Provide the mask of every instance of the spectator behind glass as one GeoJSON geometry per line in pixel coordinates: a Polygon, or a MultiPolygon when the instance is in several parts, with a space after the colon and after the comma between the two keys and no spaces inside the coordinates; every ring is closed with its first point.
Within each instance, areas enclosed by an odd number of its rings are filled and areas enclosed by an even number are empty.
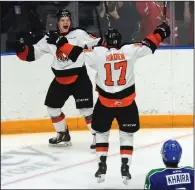
{"type": "Polygon", "coordinates": [[[193,37],[194,19],[194,15],[193,17],[194,11],[194,2],[190,2],[186,1],[187,2],[182,1],[180,2],[175,2],[175,21],[178,27],[178,36],[180,44],[181,45],[193,45],[193,37]]]}
{"type": "Polygon", "coordinates": [[[79,27],[85,30],[87,30],[88,33],[90,33],[95,36],[100,36],[100,28],[97,27],[97,14],[99,15],[96,11],[97,6],[101,5],[100,4],[100,2],[94,1],[95,2],[91,1],[92,2],[85,1],[87,2],[79,2],[79,11],[78,16],[79,14],[79,27]]]}
{"type": "Polygon", "coordinates": [[[93,11],[95,7],[91,2],[78,2],[79,6],[79,25],[83,28],[87,29],[87,27],[92,26],[94,23],[93,15],[93,11]]]}
{"type": "MultiPolygon", "coordinates": [[[[123,37],[123,42],[121,43],[129,43],[133,41],[141,39],[140,38],[140,18],[141,18],[136,8],[136,3],[134,2],[123,2],[119,1],[117,2],[109,1],[108,3],[107,1],[109,15],[110,15],[111,26],[116,29],[121,33],[123,37]]],[[[106,13],[104,5],[102,1],[99,8],[100,21],[103,34],[108,27],[106,13]]]]}
{"type": "MultiPolygon", "coordinates": [[[[160,25],[162,23],[163,9],[163,2],[149,1],[145,2],[136,2],[136,6],[138,11],[142,16],[142,38],[152,33],[156,26],[160,25]]],[[[177,27],[175,27],[175,29],[172,33],[173,40],[175,41],[175,45],[178,45],[178,34],[177,27]]],[[[170,10],[168,6],[167,11],[167,21],[169,25],[170,23],[170,10]]],[[[164,40],[161,44],[162,45],[170,45],[170,38],[166,39],[168,40],[164,40]]]]}
{"type": "Polygon", "coordinates": [[[17,3],[11,7],[9,8],[12,9],[13,9],[14,13],[13,15],[8,15],[7,17],[12,16],[9,24],[10,26],[7,30],[6,51],[8,52],[13,51],[13,42],[15,42],[18,33],[26,33],[25,36],[28,36],[29,40],[37,41],[38,40],[42,37],[42,33],[36,31],[39,31],[43,29],[43,26],[40,20],[34,10],[37,4],[34,2],[19,2],[21,3],[17,3]],[[32,32],[31,34],[29,33],[32,32]]]}
{"type": "Polygon", "coordinates": [[[191,17],[189,31],[189,36],[188,45],[193,45],[194,47],[194,1],[190,1],[192,2],[189,2],[189,5],[191,17]]]}

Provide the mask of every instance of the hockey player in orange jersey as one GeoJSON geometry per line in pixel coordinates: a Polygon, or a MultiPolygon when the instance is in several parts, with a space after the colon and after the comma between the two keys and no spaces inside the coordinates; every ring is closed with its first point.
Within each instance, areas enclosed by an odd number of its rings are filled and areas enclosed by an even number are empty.
{"type": "Polygon", "coordinates": [[[158,26],[151,35],[147,36],[142,42],[121,46],[122,35],[117,30],[113,29],[109,29],[105,34],[105,41],[106,47],[101,46],[85,50],[82,48],[69,44],[67,39],[64,38],[59,41],[59,49],[70,59],[74,62],[75,60],[80,61],[84,60],[89,66],[96,70],[96,76],[95,80],[96,84],[96,88],[99,94],[98,99],[94,108],[92,119],[92,129],[96,131],[96,151],[98,164],[99,168],[95,174],[99,183],[100,182],[104,181],[107,168],[107,163],[106,163],[109,144],[109,134],[112,122],[115,117],[119,125],[120,144],[121,164],[121,173],[124,183],[128,185],[128,180],[131,180],[130,168],[133,152],[134,133],[138,131],[140,127],[139,118],[139,114],[135,99],[136,94],[135,90],[134,67],[135,62],[142,57],[153,54],[161,42],[170,36],[170,27],[165,23],[158,26]]]}
{"type": "MultiPolygon", "coordinates": [[[[23,38],[19,38],[16,43],[16,52],[19,59],[21,60],[30,62],[38,59],[42,56],[48,53],[53,56],[53,60],[51,68],[55,76],[49,87],[46,97],[45,102],[49,115],[51,118],[54,127],[57,133],[57,136],[49,139],[49,145],[71,145],[71,139],[67,125],[65,115],[62,111],[62,108],[69,97],[73,96],[75,100],[76,107],[79,111],[82,117],[84,117],[88,127],[92,134],[95,135],[94,131],[91,127],[91,123],[93,108],[93,93],[92,84],[89,77],[87,73],[86,67],[84,62],[73,64],[71,60],[66,57],[61,51],[57,51],[56,43],[63,35],[73,44],[77,45],[81,47],[90,47],[97,44],[98,40],[90,34],[83,30],[76,28],[72,28],[72,22],[71,13],[66,9],[62,9],[57,12],[56,17],[57,30],[48,33],[37,43],[33,45],[31,44],[27,44],[23,38]]],[[[95,143],[94,140],[90,147],[93,152],[95,152],[95,143]]]]}

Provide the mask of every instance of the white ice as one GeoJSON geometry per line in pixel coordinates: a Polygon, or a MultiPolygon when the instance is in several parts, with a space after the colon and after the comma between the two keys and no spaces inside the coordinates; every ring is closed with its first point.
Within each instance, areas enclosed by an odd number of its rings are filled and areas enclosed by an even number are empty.
{"type": "Polygon", "coordinates": [[[107,161],[108,168],[106,176],[106,180],[102,183],[98,184],[94,176],[97,169],[97,164],[95,154],[90,154],[89,147],[92,141],[90,133],[85,131],[81,132],[71,132],[73,147],[52,147],[48,146],[48,139],[54,135],[55,133],[12,135],[1,136],[1,184],[3,189],[74,189],[72,188],[81,189],[143,189],[145,177],[148,171],[157,167],[164,167],[160,154],[160,149],[164,141],[171,139],[175,139],[179,141],[183,148],[183,153],[180,166],[189,165],[193,166],[193,129],[182,128],[178,129],[143,129],[136,133],[135,138],[133,159],[130,171],[132,175],[132,179],[127,187],[122,182],[120,174],[119,136],[117,130],[111,131],[110,138],[110,144],[109,155],[107,161]]]}

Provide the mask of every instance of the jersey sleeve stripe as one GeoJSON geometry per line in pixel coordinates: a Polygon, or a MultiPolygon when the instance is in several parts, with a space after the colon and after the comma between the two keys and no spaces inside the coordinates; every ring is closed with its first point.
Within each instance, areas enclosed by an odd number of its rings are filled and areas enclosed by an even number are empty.
{"type": "Polygon", "coordinates": [[[25,49],[23,52],[18,52],[17,55],[19,59],[26,61],[28,53],[28,47],[26,44],[25,49]]]}
{"type": "Polygon", "coordinates": [[[155,44],[158,49],[159,46],[161,41],[161,37],[160,34],[156,33],[158,34],[153,34],[146,37],[146,39],[148,39],[155,44]]]}

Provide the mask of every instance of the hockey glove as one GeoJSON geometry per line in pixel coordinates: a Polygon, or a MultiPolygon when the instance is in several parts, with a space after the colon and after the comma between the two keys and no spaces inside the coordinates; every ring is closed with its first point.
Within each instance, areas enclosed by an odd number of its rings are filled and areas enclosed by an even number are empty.
{"type": "Polygon", "coordinates": [[[68,41],[66,37],[64,37],[60,38],[60,39],[57,43],[57,45],[56,43],[57,49],[58,49],[64,45],[64,44],[68,43],[68,41]]]}
{"type": "Polygon", "coordinates": [[[26,45],[23,38],[18,39],[20,40],[16,40],[15,47],[15,51],[16,53],[23,52],[25,51],[25,47],[26,45]]]}
{"type": "Polygon", "coordinates": [[[162,41],[170,36],[171,33],[169,25],[168,25],[164,23],[158,26],[157,27],[154,32],[154,34],[157,34],[158,33],[161,37],[162,40],[160,41],[162,41]]]}
{"type": "Polygon", "coordinates": [[[59,37],[58,33],[56,32],[51,31],[45,34],[49,37],[47,38],[46,39],[48,44],[51,44],[56,45],[56,42],[59,37]]]}

